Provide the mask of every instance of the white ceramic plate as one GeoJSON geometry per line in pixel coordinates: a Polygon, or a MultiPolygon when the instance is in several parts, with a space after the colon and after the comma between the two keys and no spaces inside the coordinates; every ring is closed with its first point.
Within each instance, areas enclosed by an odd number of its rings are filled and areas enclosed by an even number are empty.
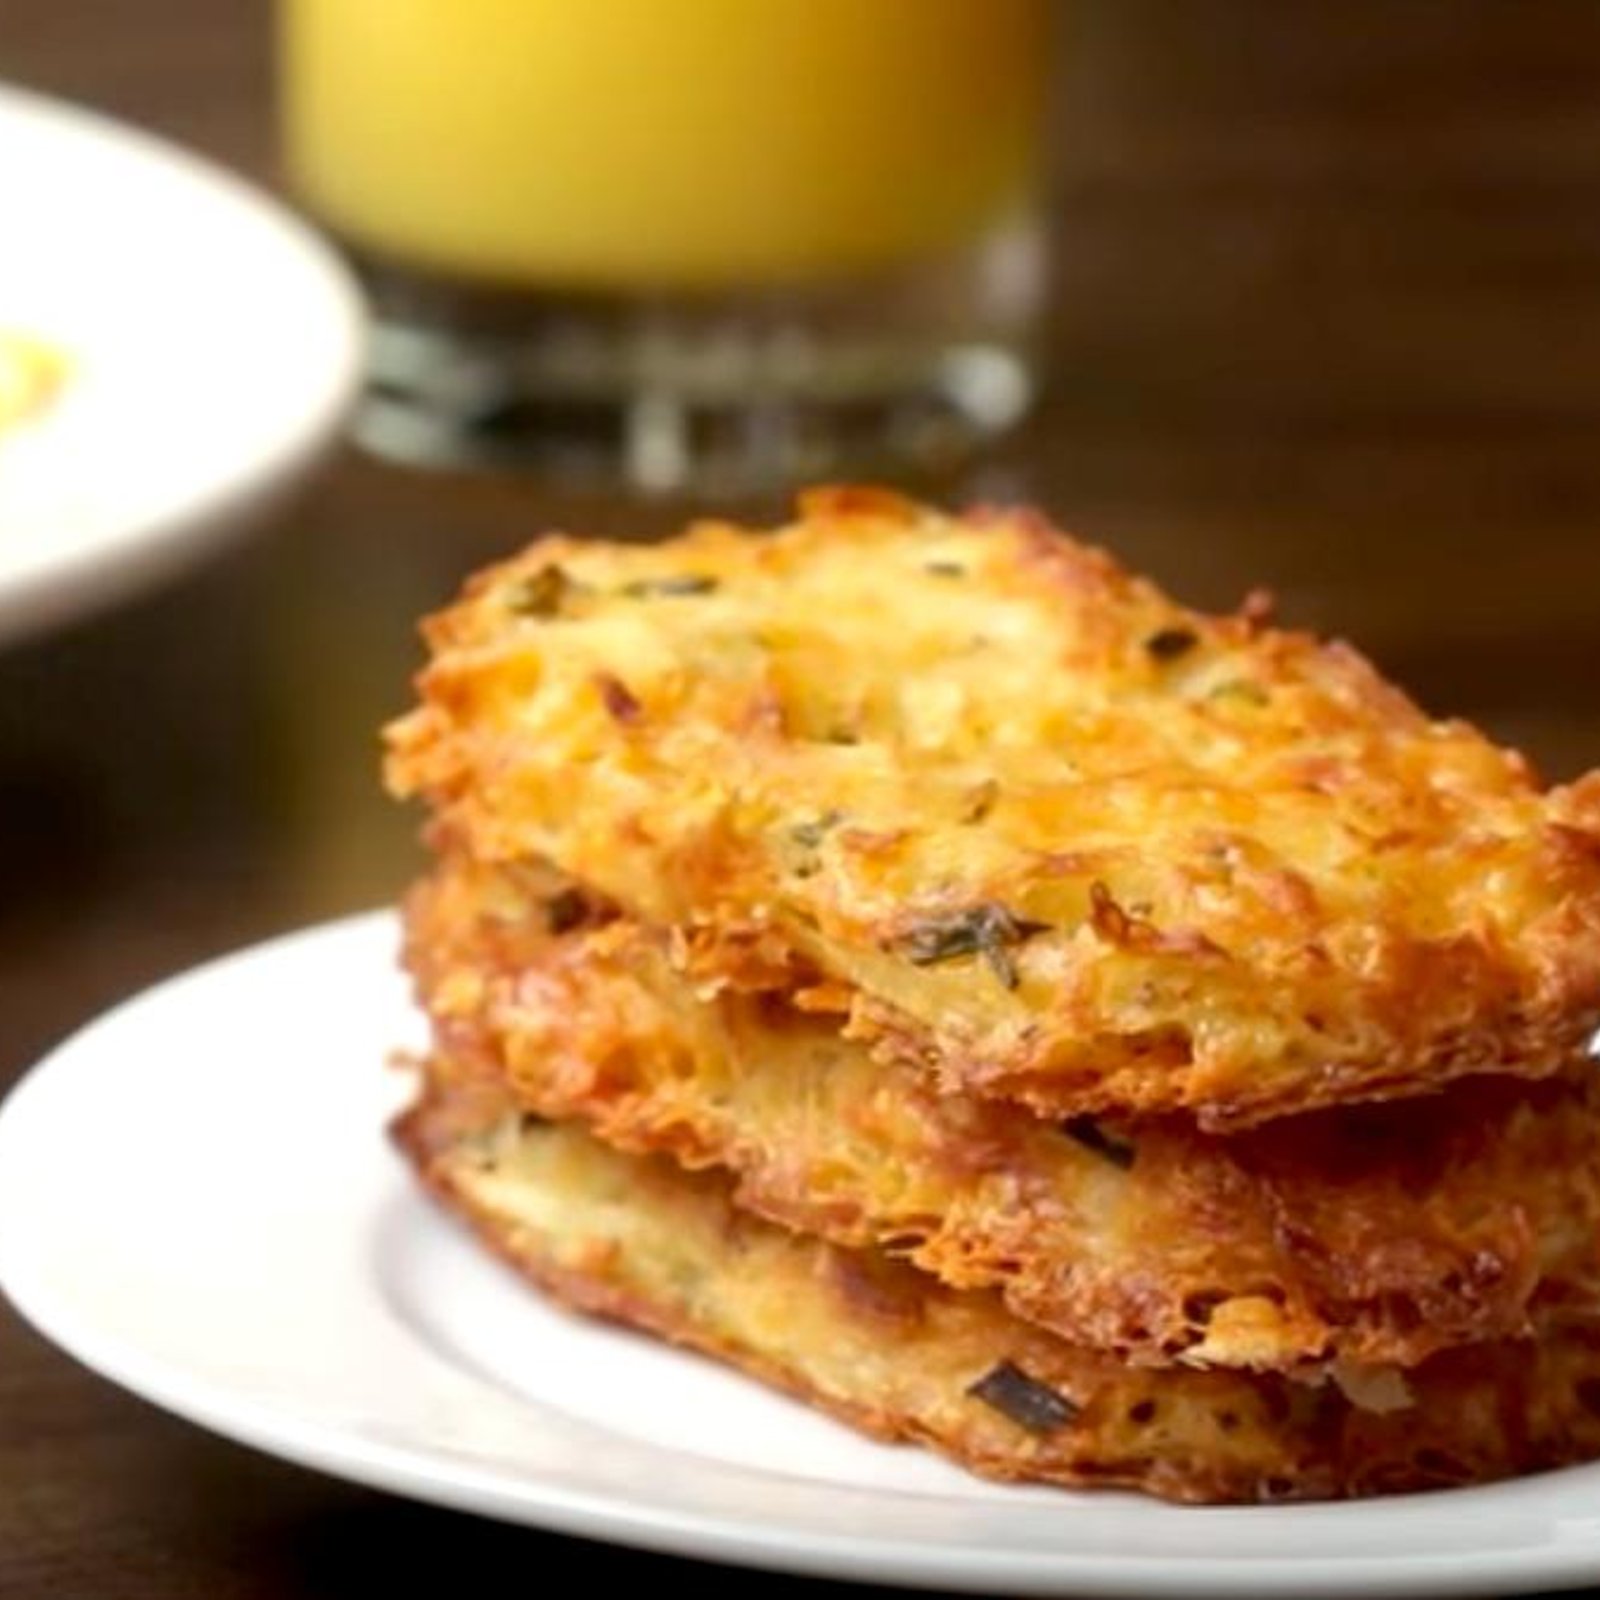
{"type": "Polygon", "coordinates": [[[289,212],[226,172],[134,129],[32,93],[0,86],[0,329],[34,335],[64,355],[70,369],[57,397],[30,423],[0,432],[0,642],[60,623],[162,577],[269,503],[328,442],[349,403],[360,367],[361,307],[352,280],[330,251],[289,212]]]}
{"type": "Polygon", "coordinates": [[[383,1060],[421,1033],[393,967],[397,930],[388,916],[369,916],[301,934],[228,958],[161,986],[87,1028],[28,1076],[0,1112],[0,1283],[28,1319],[88,1365],[193,1421],[301,1463],[452,1506],[629,1544],[839,1577],[1007,1592],[1157,1596],[1471,1594],[1581,1583],[1600,1577],[1600,1468],[1581,1468],[1492,1487],[1346,1505],[1194,1510],[1134,1498],[988,1486],[917,1450],[878,1446],[713,1364],[552,1310],[420,1200],[379,1132],[407,1085],[383,1060]]]}

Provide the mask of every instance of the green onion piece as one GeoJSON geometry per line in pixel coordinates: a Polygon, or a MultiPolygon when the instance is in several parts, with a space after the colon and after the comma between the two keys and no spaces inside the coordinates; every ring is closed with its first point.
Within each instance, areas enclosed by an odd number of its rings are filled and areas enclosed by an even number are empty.
{"type": "Polygon", "coordinates": [[[985,1375],[967,1388],[967,1394],[981,1401],[1031,1433],[1038,1435],[1049,1435],[1074,1422],[1081,1414],[1082,1408],[1074,1401],[1048,1385],[1031,1377],[1008,1359],[999,1363],[985,1375]]]}
{"type": "Polygon", "coordinates": [[[1019,978],[1008,949],[1049,925],[1020,919],[1003,906],[988,903],[948,916],[928,918],[912,926],[897,948],[915,965],[931,965],[970,955],[979,955],[1008,990],[1016,987],[1019,978]]]}
{"type": "Polygon", "coordinates": [[[505,598],[506,608],[518,615],[547,618],[559,615],[566,599],[577,587],[559,564],[551,564],[532,574],[511,588],[505,598]]]}
{"type": "Polygon", "coordinates": [[[1182,627],[1170,627],[1161,629],[1147,637],[1144,642],[1145,651],[1154,659],[1161,662],[1170,662],[1180,658],[1196,647],[1199,641],[1195,631],[1182,627]]]}
{"type": "Polygon", "coordinates": [[[667,597],[700,595],[714,591],[718,586],[718,580],[709,576],[694,574],[682,574],[634,580],[622,586],[620,593],[631,598],[667,597]]]}
{"type": "Polygon", "coordinates": [[[1134,1165],[1136,1151],[1133,1144],[1108,1134],[1093,1117],[1077,1116],[1062,1123],[1062,1130],[1077,1143],[1125,1171],[1134,1165]]]}

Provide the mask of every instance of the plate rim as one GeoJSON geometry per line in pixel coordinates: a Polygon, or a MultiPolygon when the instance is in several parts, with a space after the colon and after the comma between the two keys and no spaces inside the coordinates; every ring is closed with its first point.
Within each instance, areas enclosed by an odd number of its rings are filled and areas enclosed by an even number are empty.
{"type": "MultiPolygon", "coordinates": [[[[686,1508],[645,1492],[624,1499],[553,1480],[509,1476],[494,1463],[464,1464],[410,1443],[377,1441],[238,1393],[212,1378],[185,1372],[76,1319],[32,1273],[14,1183],[0,1183],[0,1292],[38,1333],[88,1369],[203,1429],[296,1464],[416,1500],[591,1539],[694,1558],[827,1578],[983,1592],[1209,1597],[1297,1593],[1308,1598],[1372,1594],[1462,1596],[1582,1584],[1600,1577],[1600,1532],[1528,1547],[1460,1552],[1431,1549],[1400,1557],[1353,1554],[1348,1561],[1221,1552],[1203,1569],[1191,1555],[1081,1555],[876,1537],[686,1508]]],[[[392,910],[342,917],[237,949],[166,978],[110,1008],[72,1033],[19,1077],[0,1103],[0,1176],[8,1175],[7,1155],[29,1132],[49,1096],[131,1015],[182,1003],[186,990],[208,986],[225,973],[267,966],[296,948],[325,945],[348,952],[395,946],[399,934],[392,910]]],[[[602,1431],[626,1454],[647,1463],[688,1462],[704,1475],[749,1478],[745,1468],[616,1432],[521,1395],[509,1403],[504,1390],[475,1374],[463,1374],[477,1386],[556,1429],[602,1431]]],[[[859,1506],[882,1496],[854,1484],[773,1475],[770,1481],[792,1500],[859,1506]]],[[[354,1196],[348,1221],[368,1227],[386,1196],[354,1196]]],[[[1003,1508],[984,1500],[972,1503],[977,1517],[1038,1514],[1038,1503],[1003,1508]]],[[[461,1373],[445,1356],[408,1329],[419,1359],[461,1373]]],[[[1263,1517],[1318,1507],[1222,1508],[1220,1515],[1263,1517]]],[[[1219,1514],[1219,1508],[1157,1507],[1183,1519],[1219,1514]]],[[[1355,1519],[1365,1502],[1322,1508],[1355,1519]]],[[[1444,1493],[1492,1494],[1492,1486],[1444,1493]]],[[[930,1504],[967,1504],[935,1495],[930,1504]]],[[[1408,1496],[1374,1503],[1398,1507],[1408,1496]]]]}
{"type": "Polygon", "coordinates": [[[7,80],[0,80],[0,118],[19,116],[49,133],[57,128],[176,175],[182,183],[226,197],[229,204],[266,225],[317,281],[336,340],[293,416],[276,430],[272,448],[251,459],[246,469],[203,492],[185,495],[182,504],[132,518],[87,546],[55,553],[34,567],[0,579],[0,649],[92,615],[157,584],[193,563],[208,549],[243,534],[272,511],[337,444],[341,424],[352,408],[361,385],[367,336],[365,300],[354,274],[331,244],[285,200],[224,163],[165,136],[91,106],[7,80]]]}

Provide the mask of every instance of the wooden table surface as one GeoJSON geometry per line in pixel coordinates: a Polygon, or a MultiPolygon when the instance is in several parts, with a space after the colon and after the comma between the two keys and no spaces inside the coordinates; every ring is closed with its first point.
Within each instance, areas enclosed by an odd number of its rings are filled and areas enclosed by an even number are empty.
{"type": "MultiPolygon", "coordinates": [[[[1561,776],[1600,760],[1600,13],[1579,0],[1069,0],[1058,122],[1060,249],[1050,399],[1027,428],[941,495],[1025,495],[1198,601],[1223,605],[1266,582],[1289,618],[1349,634],[1435,708],[1472,715],[1561,776]]],[[[233,944],[393,896],[414,864],[413,821],[383,800],[375,780],[375,728],[406,701],[417,615],[446,596],[465,572],[550,523],[651,534],[683,508],[567,495],[535,481],[412,474],[343,454],[259,534],[163,592],[0,656],[0,1088],[75,1024],[130,990],[233,944]]],[[[536,1583],[541,1561],[574,1550],[595,1578],[689,1579],[711,1592],[741,1592],[749,1575],[579,1545],[361,1491],[213,1439],[84,1373],[0,1310],[0,1596],[288,1600],[364,1595],[405,1577],[444,1586],[484,1574],[536,1583]]],[[[261,0],[2,0],[0,75],[96,104],[273,181],[269,15],[261,0]]],[[[769,1593],[816,1587],[772,1578],[769,1593]]]]}

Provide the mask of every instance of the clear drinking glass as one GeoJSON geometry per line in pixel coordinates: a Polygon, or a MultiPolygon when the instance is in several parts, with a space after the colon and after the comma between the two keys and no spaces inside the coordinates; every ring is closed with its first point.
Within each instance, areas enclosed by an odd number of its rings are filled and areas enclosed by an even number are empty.
{"type": "Polygon", "coordinates": [[[374,295],[376,325],[360,437],[377,451],[417,460],[523,462],[578,469],[647,488],[751,487],[799,476],[950,456],[1017,419],[1034,391],[1033,333],[1042,295],[1041,138],[1050,0],[282,0],[282,94],[289,175],[305,205],[350,249],[374,295]]]}

